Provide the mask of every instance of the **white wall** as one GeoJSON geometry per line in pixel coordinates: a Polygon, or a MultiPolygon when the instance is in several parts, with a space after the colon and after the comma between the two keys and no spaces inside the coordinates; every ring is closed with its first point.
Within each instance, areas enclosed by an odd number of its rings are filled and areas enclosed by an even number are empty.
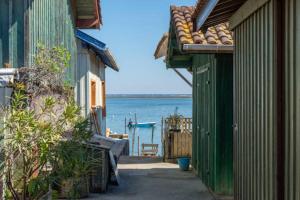
{"type": "MultiPolygon", "coordinates": [[[[91,105],[91,81],[96,81],[96,106],[101,108],[103,107],[102,96],[102,81],[105,81],[105,65],[101,61],[96,55],[95,53],[87,49],[82,47],[81,41],[78,41],[78,62],[76,72],[76,81],[75,94],[75,98],[78,104],[82,110],[82,115],[85,117],[89,117],[91,105]]],[[[102,117],[101,113],[98,115],[101,126],[102,134],[105,134],[106,128],[106,119],[102,117]]]]}

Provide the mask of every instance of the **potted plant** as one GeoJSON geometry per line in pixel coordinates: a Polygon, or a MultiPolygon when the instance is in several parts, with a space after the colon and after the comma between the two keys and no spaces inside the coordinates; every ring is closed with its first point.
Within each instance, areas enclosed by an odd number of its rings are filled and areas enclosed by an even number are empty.
{"type": "Polygon", "coordinates": [[[176,132],[180,132],[181,130],[181,120],[183,117],[182,115],[178,114],[178,108],[177,106],[173,115],[170,115],[169,120],[170,124],[171,122],[170,126],[170,128],[171,126],[170,131],[176,132]]]}
{"type": "Polygon", "coordinates": [[[55,180],[54,188],[59,191],[59,197],[61,198],[76,199],[86,197],[89,195],[89,186],[88,177],[94,162],[97,162],[93,159],[92,159],[89,151],[86,145],[86,141],[90,139],[91,135],[87,128],[87,119],[81,123],[77,124],[73,133],[72,134],[72,138],[61,142],[57,147],[54,153],[54,160],[52,160],[53,172],[53,176],[55,180]]]}
{"type": "Polygon", "coordinates": [[[55,154],[55,159],[56,160],[52,161],[53,171],[52,175],[54,180],[54,189],[59,191],[59,197],[62,198],[75,199],[89,196],[88,181],[87,177],[89,165],[87,158],[87,153],[83,145],[79,143],[72,141],[62,141],[56,150],[55,154]]]}

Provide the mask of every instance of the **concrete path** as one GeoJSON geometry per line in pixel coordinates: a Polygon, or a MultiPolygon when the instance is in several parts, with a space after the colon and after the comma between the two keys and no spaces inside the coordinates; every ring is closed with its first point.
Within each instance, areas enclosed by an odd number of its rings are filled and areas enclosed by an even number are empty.
{"type": "Polygon", "coordinates": [[[121,159],[118,166],[121,179],[121,186],[109,186],[108,193],[95,196],[90,200],[102,199],[100,200],[213,200],[211,195],[198,177],[195,177],[192,172],[181,172],[176,164],[164,163],[159,159],[145,158],[132,158],[126,157],[121,159]]]}

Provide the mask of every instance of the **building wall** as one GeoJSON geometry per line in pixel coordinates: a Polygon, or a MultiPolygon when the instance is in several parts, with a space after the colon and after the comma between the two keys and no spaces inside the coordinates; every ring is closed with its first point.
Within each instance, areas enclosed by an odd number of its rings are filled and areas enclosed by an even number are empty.
{"type": "Polygon", "coordinates": [[[5,63],[10,65],[14,67],[17,66],[24,66],[24,10],[25,4],[23,0],[12,0],[14,1],[6,0],[1,0],[0,3],[0,68],[2,68],[5,63]]]}
{"type": "Polygon", "coordinates": [[[54,46],[62,46],[68,49],[71,54],[71,62],[66,74],[66,79],[72,82],[74,81],[74,70],[76,66],[77,58],[77,51],[75,33],[75,23],[71,1],[72,0],[0,0],[0,66],[3,67],[4,63],[8,63],[15,68],[25,66],[29,66],[33,63],[35,55],[37,51],[37,45],[40,43],[50,48],[54,46]]]}
{"type": "Polygon", "coordinates": [[[285,2],[285,64],[285,88],[286,92],[285,107],[286,112],[285,125],[285,173],[285,200],[300,200],[300,170],[300,158],[299,154],[300,150],[300,90],[300,55],[300,12],[299,14],[300,6],[300,2],[297,0],[290,0],[285,2]]]}
{"type": "Polygon", "coordinates": [[[232,75],[233,65],[232,54],[216,55],[212,54],[208,55],[200,55],[194,56],[193,63],[193,79],[194,81],[193,90],[193,154],[192,163],[194,168],[205,184],[217,194],[228,195],[233,195],[233,144],[232,140],[233,109],[233,105],[232,101],[233,97],[233,93],[232,89],[233,85],[232,75]]]}
{"type": "Polygon", "coordinates": [[[234,29],[235,48],[234,61],[234,121],[235,125],[234,138],[235,166],[235,199],[242,200],[272,200],[277,199],[276,182],[276,134],[277,136],[276,127],[277,114],[276,107],[276,58],[275,54],[276,46],[276,41],[274,16],[275,2],[271,0],[252,14],[234,29]]]}
{"type": "Polygon", "coordinates": [[[26,62],[30,66],[33,62],[34,56],[37,51],[37,46],[39,42],[45,45],[50,48],[54,46],[62,46],[66,48],[70,52],[71,56],[70,66],[67,70],[66,79],[72,82],[74,81],[74,69],[76,68],[77,60],[77,50],[75,32],[75,17],[74,17],[72,1],[70,0],[27,0],[27,7],[25,13],[25,17],[28,17],[28,26],[25,26],[25,32],[28,36],[28,40],[29,41],[25,40],[26,53],[26,62]]]}
{"type": "Polygon", "coordinates": [[[97,57],[95,53],[83,47],[80,41],[78,41],[78,66],[76,69],[76,89],[75,87],[76,100],[82,109],[82,114],[84,117],[88,117],[90,113],[91,105],[91,81],[96,81],[96,105],[100,110],[97,117],[101,117],[99,120],[100,122],[102,133],[105,133],[106,129],[106,121],[105,117],[102,117],[102,108],[104,107],[103,96],[104,91],[102,91],[102,81],[105,81],[105,66],[102,62],[100,58],[97,57]]]}

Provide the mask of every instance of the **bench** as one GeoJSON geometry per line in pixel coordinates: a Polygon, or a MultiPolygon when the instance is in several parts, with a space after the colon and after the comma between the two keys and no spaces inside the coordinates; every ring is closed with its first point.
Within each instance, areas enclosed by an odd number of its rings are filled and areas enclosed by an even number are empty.
{"type": "Polygon", "coordinates": [[[158,153],[158,144],[142,144],[142,155],[145,156],[156,156],[158,153]]]}

